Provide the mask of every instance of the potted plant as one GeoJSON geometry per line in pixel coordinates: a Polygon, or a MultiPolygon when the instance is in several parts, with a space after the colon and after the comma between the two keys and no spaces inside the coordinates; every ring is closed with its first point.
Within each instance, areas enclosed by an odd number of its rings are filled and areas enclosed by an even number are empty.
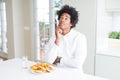
{"type": "Polygon", "coordinates": [[[110,32],[109,34],[108,47],[114,49],[120,49],[120,32],[114,31],[110,32]]]}

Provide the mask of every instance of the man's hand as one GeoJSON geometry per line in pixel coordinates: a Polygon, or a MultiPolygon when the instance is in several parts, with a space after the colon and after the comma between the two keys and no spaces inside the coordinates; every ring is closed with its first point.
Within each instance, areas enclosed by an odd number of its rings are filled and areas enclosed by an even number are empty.
{"type": "Polygon", "coordinates": [[[58,27],[60,26],[56,27],[55,33],[56,37],[55,44],[58,45],[59,45],[60,40],[62,35],[62,30],[58,27]]]}
{"type": "Polygon", "coordinates": [[[61,56],[57,56],[56,60],[52,63],[56,65],[59,63],[60,63],[60,61],[62,57],[61,56]]]}

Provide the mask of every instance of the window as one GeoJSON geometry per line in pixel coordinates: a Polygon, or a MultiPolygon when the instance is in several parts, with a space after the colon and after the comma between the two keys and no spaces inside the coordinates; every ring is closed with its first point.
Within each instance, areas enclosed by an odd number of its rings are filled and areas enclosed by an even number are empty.
{"type": "Polygon", "coordinates": [[[0,0],[0,52],[3,53],[7,53],[7,40],[6,35],[7,29],[6,25],[7,27],[6,18],[6,14],[5,10],[6,12],[5,3],[3,0],[0,0]]]}
{"type": "Polygon", "coordinates": [[[55,27],[55,20],[57,23],[56,17],[57,19],[56,14],[56,9],[57,11],[60,7],[62,3],[62,1],[60,0],[42,0],[45,2],[41,2],[41,0],[35,0],[37,1],[33,1],[35,2],[34,7],[35,26],[36,28],[35,27],[36,31],[35,30],[36,34],[36,52],[34,52],[38,54],[37,56],[36,54],[37,59],[39,59],[39,53],[41,48],[44,50],[45,50],[45,46],[48,42],[51,35],[54,35],[55,27]]]}

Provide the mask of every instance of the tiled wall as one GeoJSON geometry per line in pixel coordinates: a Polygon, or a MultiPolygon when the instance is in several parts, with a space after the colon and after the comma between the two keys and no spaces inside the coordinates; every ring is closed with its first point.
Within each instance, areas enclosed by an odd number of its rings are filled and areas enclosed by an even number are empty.
{"type": "Polygon", "coordinates": [[[106,46],[107,44],[107,40],[109,36],[109,33],[112,31],[120,31],[120,12],[110,12],[106,11],[105,6],[105,0],[98,0],[97,9],[97,36],[96,34],[97,42],[97,50],[99,51],[100,49],[100,51],[108,47],[106,46]]]}
{"type": "Polygon", "coordinates": [[[112,24],[113,30],[118,31],[120,31],[120,12],[114,12],[112,18],[113,16],[113,26],[112,24]]]}
{"type": "Polygon", "coordinates": [[[103,0],[98,0],[97,9],[97,34],[96,35],[97,41],[96,45],[97,43],[97,51],[104,49],[105,46],[103,46],[107,44],[105,44],[106,42],[106,38],[107,38],[109,33],[112,29],[112,24],[113,26],[112,20],[113,22],[113,16],[112,18],[113,14],[111,13],[106,12],[105,7],[105,1],[103,0]]]}

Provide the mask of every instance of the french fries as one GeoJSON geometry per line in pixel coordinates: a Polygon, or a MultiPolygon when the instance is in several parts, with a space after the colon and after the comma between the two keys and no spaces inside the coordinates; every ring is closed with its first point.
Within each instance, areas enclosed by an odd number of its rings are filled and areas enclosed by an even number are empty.
{"type": "Polygon", "coordinates": [[[54,70],[54,67],[51,65],[47,63],[41,63],[39,62],[30,67],[31,70],[37,73],[39,73],[50,72],[54,70]]]}

